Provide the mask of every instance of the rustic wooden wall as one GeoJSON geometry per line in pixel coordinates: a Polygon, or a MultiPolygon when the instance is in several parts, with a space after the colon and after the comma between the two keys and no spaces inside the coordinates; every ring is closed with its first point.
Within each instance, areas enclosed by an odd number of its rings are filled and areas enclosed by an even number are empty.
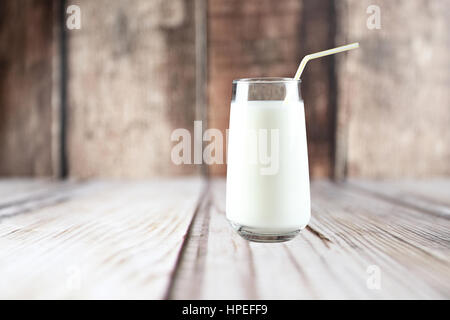
{"type": "Polygon", "coordinates": [[[338,175],[342,176],[347,169],[349,176],[379,177],[398,177],[411,176],[420,177],[450,174],[450,71],[450,61],[448,57],[450,42],[448,22],[450,21],[450,2],[438,0],[399,1],[377,0],[348,0],[340,1],[338,10],[339,32],[337,38],[339,42],[361,41],[361,49],[339,57],[338,70],[339,102],[338,150],[342,151],[336,164],[338,175]],[[381,8],[381,29],[369,30],[365,24],[369,16],[366,12],[368,6],[374,4],[381,8]]]}
{"type": "MultiPolygon", "coordinates": [[[[330,48],[334,45],[333,33],[334,27],[332,1],[309,1],[287,0],[282,1],[264,0],[249,0],[245,1],[233,0],[226,1],[218,0],[209,0],[208,5],[208,126],[224,131],[228,127],[232,80],[236,78],[277,76],[282,77],[293,77],[301,59],[305,54],[330,48]]],[[[309,149],[311,173],[313,177],[330,175],[332,156],[334,97],[330,73],[332,69],[332,59],[324,59],[314,63],[305,71],[302,92],[305,100],[309,149]]],[[[226,171],[226,165],[215,165],[210,168],[210,172],[215,175],[223,175],[226,171]]]]}
{"type": "MultiPolygon", "coordinates": [[[[183,127],[193,131],[193,120],[208,120],[207,127],[226,130],[228,123],[232,78],[293,75],[301,58],[308,53],[359,40],[361,49],[309,63],[303,76],[302,94],[305,98],[311,177],[336,176],[392,177],[442,175],[450,175],[450,98],[448,88],[450,81],[448,52],[450,48],[447,23],[450,17],[450,2],[441,0],[397,1],[315,0],[208,0],[136,0],[131,3],[123,0],[66,1],[81,6],[82,30],[67,30],[67,79],[61,79],[58,23],[55,12],[62,0],[5,0],[0,2],[0,175],[59,175],[61,171],[61,122],[60,115],[62,84],[67,84],[67,162],[69,175],[73,177],[143,177],[199,173],[200,167],[192,165],[175,166],[170,159],[172,129],[183,127]],[[369,30],[366,26],[368,5],[381,7],[381,30],[369,30]]],[[[225,165],[210,167],[213,175],[225,174],[225,165]]]]}
{"type": "MultiPolygon", "coordinates": [[[[336,94],[335,61],[335,57],[327,57],[309,62],[302,76],[302,93],[305,104],[305,111],[310,169],[311,178],[330,177],[333,173],[333,165],[335,150],[335,144],[336,94]]],[[[335,38],[336,30],[335,1],[331,0],[308,0],[303,2],[303,6],[301,18],[300,39],[298,39],[300,50],[297,62],[308,54],[332,48],[343,43],[338,43],[335,38]]],[[[295,72],[290,74],[291,77],[295,72]]]]}
{"type": "Polygon", "coordinates": [[[169,139],[173,129],[181,127],[192,131],[196,107],[194,1],[172,0],[137,0],[132,2],[119,0],[80,1],[68,1],[80,6],[82,14],[82,29],[68,32],[68,120],[68,157],[69,175],[83,178],[96,176],[117,177],[146,177],[158,175],[183,174],[199,172],[198,166],[191,165],[175,166],[171,161],[170,152],[173,145],[169,139]]]}
{"type": "Polygon", "coordinates": [[[54,169],[52,163],[52,124],[53,54],[55,2],[44,0],[17,0],[13,1],[0,1],[0,175],[24,175],[49,176],[54,174],[54,169]]]}

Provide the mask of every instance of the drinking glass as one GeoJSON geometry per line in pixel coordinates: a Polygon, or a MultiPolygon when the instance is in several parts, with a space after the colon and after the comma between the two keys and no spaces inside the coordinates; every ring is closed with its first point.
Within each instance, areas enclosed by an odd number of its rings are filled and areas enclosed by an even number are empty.
{"type": "Polygon", "coordinates": [[[310,219],[310,194],[308,161],[304,106],[300,90],[301,81],[288,78],[253,78],[234,80],[232,84],[232,95],[229,131],[227,169],[226,204],[226,215],[232,227],[245,239],[258,242],[279,242],[291,240],[307,225],[310,219]]]}

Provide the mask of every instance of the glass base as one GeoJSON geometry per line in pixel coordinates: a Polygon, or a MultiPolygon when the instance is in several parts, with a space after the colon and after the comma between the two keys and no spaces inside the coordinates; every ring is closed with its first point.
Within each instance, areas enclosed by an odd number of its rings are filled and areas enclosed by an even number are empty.
{"type": "Polygon", "coordinates": [[[300,233],[301,229],[292,230],[288,231],[273,231],[265,229],[255,228],[239,224],[229,220],[229,222],[234,230],[243,238],[249,241],[265,243],[272,243],[283,242],[291,240],[295,237],[300,233]]]}

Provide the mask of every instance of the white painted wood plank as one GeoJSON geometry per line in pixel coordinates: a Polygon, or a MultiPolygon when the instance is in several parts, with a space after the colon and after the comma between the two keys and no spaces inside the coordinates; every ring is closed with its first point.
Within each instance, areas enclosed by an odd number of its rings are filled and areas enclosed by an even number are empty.
{"type": "Polygon", "coordinates": [[[312,182],[312,219],[308,228],[292,241],[280,244],[266,244],[246,242],[235,233],[228,224],[225,217],[225,180],[215,180],[210,187],[210,215],[204,214],[202,221],[210,219],[209,228],[200,228],[196,236],[197,248],[208,248],[193,251],[201,256],[201,267],[191,268],[192,282],[184,281],[182,286],[175,285],[176,290],[182,290],[185,294],[174,293],[173,298],[219,298],[228,299],[253,298],[276,299],[379,299],[450,298],[450,260],[449,221],[442,217],[429,214],[356,191],[344,184],[337,185],[326,181],[312,182]],[[368,286],[374,265],[381,271],[379,290],[368,286]]]}
{"type": "Polygon", "coordinates": [[[364,191],[371,192],[375,195],[383,197],[387,200],[389,200],[416,208],[425,212],[450,217],[450,179],[435,178],[427,180],[401,180],[375,181],[359,179],[352,179],[347,183],[364,191]]]}
{"type": "Polygon", "coordinates": [[[13,204],[22,200],[25,200],[38,195],[55,188],[58,184],[57,182],[53,182],[49,179],[39,179],[17,178],[2,178],[0,181],[0,208],[13,204]]]}
{"type": "Polygon", "coordinates": [[[143,182],[96,182],[80,184],[66,189],[58,188],[39,199],[2,208],[13,214],[0,216],[0,272],[3,276],[0,285],[0,298],[150,298],[237,299],[241,298],[288,299],[317,298],[323,299],[366,298],[384,299],[389,298],[450,298],[450,222],[446,217],[427,213],[401,203],[356,190],[354,185],[314,182],[312,186],[312,220],[308,228],[292,241],[281,244],[250,243],[240,238],[229,226],[225,217],[225,181],[220,179],[212,182],[193,223],[178,268],[176,262],[201,193],[202,182],[196,179],[143,182]],[[381,290],[371,290],[367,285],[368,278],[367,267],[377,265],[381,271],[381,290]]]}
{"type": "Polygon", "coordinates": [[[254,271],[249,243],[243,239],[232,230],[225,217],[223,179],[218,179],[211,182],[209,191],[210,195],[209,217],[210,221],[208,230],[207,251],[203,273],[203,279],[200,291],[199,298],[204,299],[255,299],[259,298],[254,281],[254,271]]]}
{"type": "Polygon", "coordinates": [[[171,299],[255,299],[259,298],[254,285],[254,271],[250,262],[251,260],[249,243],[241,238],[229,227],[224,215],[224,204],[221,193],[224,192],[222,179],[216,179],[209,182],[208,193],[202,207],[193,223],[187,244],[182,256],[181,262],[174,279],[174,284],[169,295],[171,299]]]}
{"type": "Polygon", "coordinates": [[[333,243],[353,254],[355,262],[361,263],[364,271],[370,265],[375,265],[380,268],[382,276],[382,285],[380,290],[371,292],[381,298],[450,298],[450,225],[448,219],[419,212],[413,209],[379,199],[370,195],[355,193],[353,189],[342,184],[336,185],[326,182],[313,184],[313,194],[317,195],[313,200],[314,219],[310,225],[329,238],[333,243]]]}
{"type": "Polygon", "coordinates": [[[0,205],[0,221],[5,218],[13,215],[22,214],[67,201],[72,198],[82,194],[89,193],[92,186],[91,184],[82,184],[72,180],[62,181],[49,181],[51,180],[34,185],[26,190],[16,191],[9,195],[9,200],[0,205]]]}
{"type": "Polygon", "coordinates": [[[34,211],[3,218],[0,224],[0,273],[2,277],[0,284],[0,298],[21,298],[44,299],[50,298],[67,299],[79,298],[88,299],[106,298],[111,299],[121,298],[132,299],[164,299],[186,232],[200,197],[203,181],[198,178],[176,180],[159,180],[136,182],[100,182],[88,183],[83,187],[90,192],[80,194],[61,203],[57,203],[34,211]]]}
{"type": "MultiPolygon", "coordinates": [[[[234,256],[227,259],[223,256],[223,269],[221,273],[215,273],[213,267],[210,272],[216,274],[210,278],[234,278],[225,271],[232,269],[236,263],[245,264],[250,271],[247,278],[238,282],[228,281],[222,285],[222,292],[228,292],[222,298],[232,299],[236,297],[236,292],[247,292],[244,298],[278,299],[353,298],[370,298],[371,294],[365,288],[365,270],[352,262],[346,263],[349,256],[340,247],[331,245],[325,240],[321,239],[310,229],[306,229],[296,238],[289,242],[268,244],[248,242],[240,238],[225,221],[225,181],[217,181],[213,186],[213,206],[222,215],[216,215],[214,219],[222,221],[221,226],[224,230],[218,230],[214,233],[210,232],[208,242],[214,241],[217,233],[230,233],[230,237],[237,238],[232,241],[243,247],[249,247],[248,253],[239,257],[234,256]]],[[[209,260],[213,260],[216,253],[208,251],[209,260]]],[[[220,242],[226,247],[227,241],[222,238],[220,242]]],[[[210,297],[205,288],[205,299],[210,297]]]]}
{"type": "MultiPolygon", "coordinates": [[[[346,281],[345,277],[340,278],[331,273],[326,260],[333,256],[335,261],[341,261],[342,256],[329,249],[328,245],[310,230],[304,230],[299,237],[289,243],[270,244],[252,243],[242,239],[228,224],[225,217],[225,184],[223,180],[217,179],[210,184],[208,204],[204,208],[202,215],[198,217],[196,232],[190,234],[191,239],[195,237],[194,241],[189,241],[187,249],[183,256],[180,272],[176,274],[172,297],[176,299],[291,299],[314,298],[343,298],[352,296],[344,292],[342,285],[346,281]],[[193,242],[197,244],[194,248],[188,249],[193,242]],[[331,282],[335,285],[324,285],[331,282]]],[[[363,279],[360,287],[366,284],[363,279]]]]}
{"type": "Polygon", "coordinates": [[[199,288],[203,280],[203,273],[205,260],[207,249],[207,242],[203,239],[208,236],[209,223],[210,217],[209,212],[211,202],[206,189],[191,224],[181,253],[179,262],[174,273],[168,292],[167,299],[198,299],[200,292],[199,288]]]}

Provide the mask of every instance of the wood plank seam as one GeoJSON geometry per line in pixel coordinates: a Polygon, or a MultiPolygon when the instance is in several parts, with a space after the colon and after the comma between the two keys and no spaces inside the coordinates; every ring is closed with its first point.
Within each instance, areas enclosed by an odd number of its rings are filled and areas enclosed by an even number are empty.
{"type": "MultiPolygon", "coordinates": [[[[185,238],[182,245],[168,286],[165,294],[164,295],[164,299],[175,299],[177,298],[176,294],[180,293],[180,290],[185,290],[190,288],[183,288],[183,281],[197,281],[201,283],[201,277],[199,277],[202,273],[204,262],[204,257],[206,254],[206,247],[208,239],[209,215],[209,209],[211,205],[211,200],[209,192],[210,182],[206,179],[206,184],[200,196],[190,224],[187,230],[185,238]],[[183,275],[183,268],[187,257],[191,252],[195,252],[195,270],[185,270],[189,273],[193,273],[183,275]]],[[[196,297],[189,294],[189,298],[193,299],[196,297]]]]}
{"type": "MultiPolygon", "coordinates": [[[[364,187],[350,182],[346,182],[345,186],[357,192],[366,196],[369,196],[377,198],[393,204],[402,206],[419,212],[423,212],[448,219],[450,218],[450,216],[446,211],[450,209],[445,206],[445,209],[441,210],[435,210],[414,204],[397,198],[391,197],[364,187]]],[[[336,183],[339,185],[342,185],[341,181],[336,183]]]]}
{"type": "Polygon", "coordinates": [[[225,187],[226,179],[212,179],[211,195],[212,203],[209,214],[211,215],[210,230],[211,239],[208,244],[208,251],[207,264],[204,277],[210,283],[207,287],[203,287],[202,298],[225,299],[235,298],[244,299],[262,299],[262,289],[258,281],[258,276],[259,264],[254,250],[256,243],[245,240],[236,233],[230,226],[226,217],[225,197],[226,193],[225,187]],[[210,252],[216,252],[212,256],[210,252]]]}
{"type": "Polygon", "coordinates": [[[317,236],[318,238],[324,242],[325,246],[329,248],[329,243],[332,243],[332,241],[326,236],[322,233],[320,232],[310,225],[307,225],[306,228],[306,230],[310,231],[313,235],[317,236]]]}
{"type": "Polygon", "coordinates": [[[0,223],[3,219],[27,213],[34,210],[38,210],[68,201],[76,191],[82,189],[83,185],[81,184],[59,187],[59,188],[53,191],[49,191],[35,196],[24,199],[18,200],[4,204],[0,206],[0,223]]]}
{"type": "Polygon", "coordinates": [[[28,202],[43,200],[56,192],[48,191],[35,195],[31,196],[27,196],[21,199],[17,200],[15,200],[0,204],[0,212],[1,214],[1,210],[6,208],[9,207],[15,206],[22,205],[28,202]]]}

